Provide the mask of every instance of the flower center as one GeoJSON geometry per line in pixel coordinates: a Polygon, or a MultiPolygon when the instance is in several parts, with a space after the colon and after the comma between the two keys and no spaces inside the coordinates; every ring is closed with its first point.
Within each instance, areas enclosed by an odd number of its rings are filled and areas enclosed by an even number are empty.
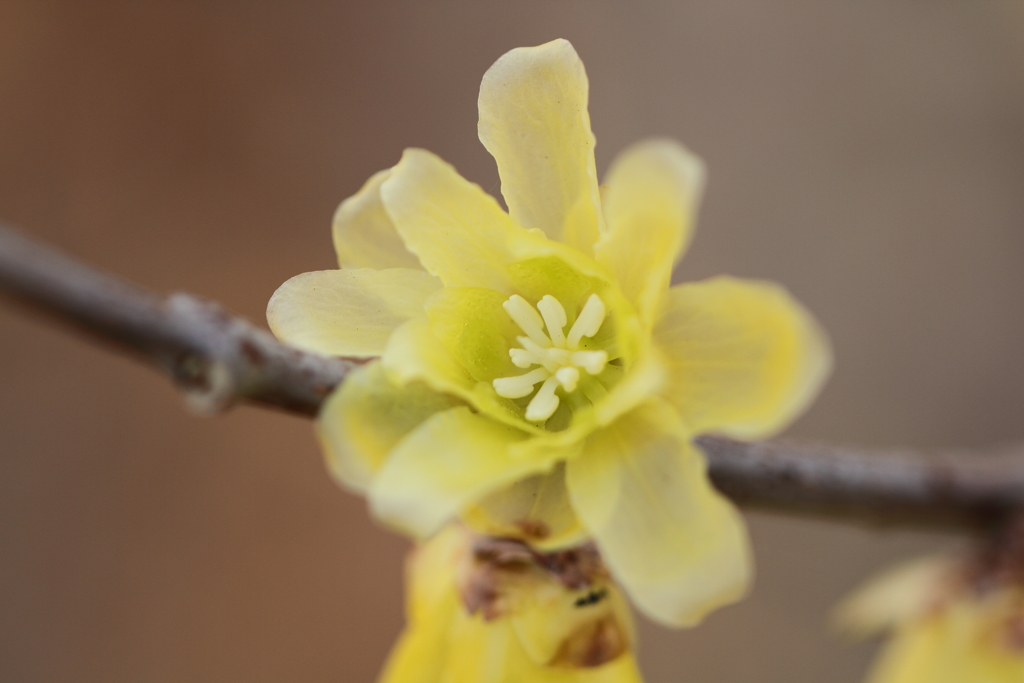
{"type": "Polygon", "coordinates": [[[599,330],[605,318],[606,310],[604,303],[596,294],[591,294],[567,335],[563,332],[567,322],[565,308],[551,295],[544,296],[537,304],[536,309],[519,295],[513,295],[502,305],[526,336],[516,337],[521,347],[508,350],[513,364],[524,369],[539,366],[522,375],[492,380],[493,387],[499,396],[512,399],[525,397],[533,393],[537,384],[542,383],[526,409],[525,418],[532,422],[545,421],[556,411],[560,400],[554,391],[560,386],[568,393],[575,391],[579,383],[581,370],[591,375],[598,375],[608,363],[608,353],[603,350],[580,350],[580,341],[585,337],[593,337],[599,330]]]}

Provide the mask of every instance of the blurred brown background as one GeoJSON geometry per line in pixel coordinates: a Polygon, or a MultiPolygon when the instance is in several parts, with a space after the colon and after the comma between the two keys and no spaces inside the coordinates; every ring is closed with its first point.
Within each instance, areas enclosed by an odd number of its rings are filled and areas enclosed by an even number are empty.
{"type": "MultiPolygon", "coordinates": [[[[492,192],[498,176],[475,134],[477,87],[486,68],[505,50],[561,37],[572,40],[588,68],[600,170],[623,145],[650,134],[677,136],[708,161],[711,179],[695,245],[677,276],[694,279],[722,272],[780,280],[815,311],[834,338],[839,366],[820,401],[789,434],[852,443],[981,446],[1024,438],[1024,9],[1019,2],[589,2],[522,0],[511,2],[57,2],[0,0],[0,217],[72,254],[161,291],[188,289],[260,321],[275,286],[296,273],[333,266],[328,224],[334,207],[372,173],[395,163],[406,145],[432,149],[492,192]]],[[[36,319],[0,305],[0,680],[18,682],[371,681],[401,625],[400,564],[405,542],[373,526],[362,503],[327,480],[308,421],[249,408],[212,420],[191,416],[163,378],[36,319]]],[[[689,632],[642,627],[641,657],[650,682],[856,683],[874,646],[844,643],[826,628],[829,606],[868,572],[921,550],[955,545],[957,539],[750,515],[760,571],[754,596],[689,632]]]]}

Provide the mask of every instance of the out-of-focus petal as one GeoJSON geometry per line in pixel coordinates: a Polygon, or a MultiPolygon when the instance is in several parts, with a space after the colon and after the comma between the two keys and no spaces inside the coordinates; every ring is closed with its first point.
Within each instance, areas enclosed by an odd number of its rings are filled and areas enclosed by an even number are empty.
{"type": "Polygon", "coordinates": [[[934,614],[923,616],[902,625],[888,644],[868,677],[868,683],[1006,683],[1024,680],[1024,654],[1018,649],[1012,649],[998,640],[1002,625],[992,620],[992,616],[1006,616],[990,613],[993,604],[971,600],[961,600],[934,614]]]}
{"type": "Polygon", "coordinates": [[[456,523],[443,528],[425,543],[417,544],[408,556],[405,569],[405,576],[407,588],[407,618],[413,623],[424,623],[431,618],[432,613],[445,598],[446,594],[455,590],[456,576],[466,555],[469,551],[470,536],[461,529],[456,523]]]}
{"type": "Polygon", "coordinates": [[[533,661],[524,648],[510,620],[504,619],[487,623],[478,615],[466,615],[459,612],[450,631],[453,649],[448,655],[448,666],[442,680],[446,683],[643,683],[634,658],[630,652],[602,666],[591,668],[580,668],[560,666],[544,666],[533,661]]]}
{"type": "Polygon", "coordinates": [[[383,351],[390,335],[398,326],[412,318],[423,315],[424,302],[430,294],[442,286],[438,280],[421,270],[398,268],[375,270],[367,268],[308,272],[291,278],[278,288],[268,303],[267,320],[274,334],[285,343],[307,350],[330,355],[361,357],[379,356],[383,351]]]}
{"type": "Polygon", "coordinates": [[[374,361],[349,373],[343,383],[324,403],[317,420],[318,432],[330,471],[342,484],[359,491],[365,490],[390,451],[410,432],[433,414],[460,404],[459,399],[435,391],[422,382],[412,382],[399,386],[386,377],[379,361],[374,361]]]}
{"type": "Polygon", "coordinates": [[[651,401],[587,438],[582,454],[567,462],[567,483],[574,509],[595,539],[607,565],[638,606],[657,621],[674,626],[693,625],[712,609],[737,600],[744,594],[750,577],[751,565],[745,527],[737,511],[709,483],[703,458],[679,429],[674,412],[663,403],[651,401]]]}
{"type": "Polygon", "coordinates": [[[384,170],[372,176],[356,194],[341,203],[334,216],[332,233],[336,253],[341,267],[385,269],[390,268],[420,268],[419,260],[407,250],[385,210],[380,195],[380,187],[389,174],[389,170],[384,170]]]}
{"type": "Polygon", "coordinates": [[[502,183],[502,192],[512,217],[520,226],[542,229],[550,238],[561,241],[589,255],[599,234],[600,209],[593,140],[588,111],[588,82],[582,62],[568,41],[556,40],[540,46],[514,49],[501,57],[484,75],[479,98],[479,137],[496,161],[502,183]]]}
{"type": "Polygon", "coordinates": [[[510,447],[524,441],[528,435],[521,431],[487,418],[463,406],[433,415],[401,441],[378,472],[369,490],[371,507],[378,518],[415,537],[427,537],[476,501],[503,486],[536,472],[550,468],[553,463],[551,459],[514,457],[510,447]]]}
{"type": "Polygon", "coordinates": [[[802,412],[819,391],[831,368],[831,352],[827,338],[811,315],[785,289],[773,283],[722,276],[699,282],[683,284],[670,289],[653,333],[654,344],[662,351],[668,370],[666,388],[661,394],[674,406],[692,433],[715,432],[743,439],[762,438],[780,430],[802,412]]]}
{"type": "Polygon", "coordinates": [[[856,636],[867,636],[910,620],[936,606],[943,600],[948,592],[956,588],[955,583],[959,580],[957,563],[944,555],[917,558],[892,568],[871,580],[847,598],[836,608],[835,619],[840,628],[856,636]]]}
{"type": "Polygon", "coordinates": [[[467,536],[454,525],[441,530],[428,542],[417,546],[407,559],[405,571],[406,585],[406,628],[392,650],[384,670],[379,679],[379,683],[441,683],[451,647],[449,632],[450,625],[457,619],[457,613],[464,609],[455,587],[455,573],[466,550],[467,536]]]}
{"type": "Polygon", "coordinates": [[[444,676],[452,650],[448,625],[458,617],[458,612],[462,607],[456,592],[452,590],[445,593],[442,603],[435,606],[425,623],[409,623],[392,649],[384,669],[377,683],[448,683],[452,680],[444,676]]]}
{"type": "Polygon", "coordinates": [[[646,325],[653,323],[659,302],[670,282],[673,267],[689,243],[704,182],[704,167],[701,160],[672,140],[651,140],[633,145],[620,154],[610,167],[603,196],[603,209],[606,222],[606,230],[595,247],[595,258],[613,273],[625,296],[634,303],[646,325]]]}

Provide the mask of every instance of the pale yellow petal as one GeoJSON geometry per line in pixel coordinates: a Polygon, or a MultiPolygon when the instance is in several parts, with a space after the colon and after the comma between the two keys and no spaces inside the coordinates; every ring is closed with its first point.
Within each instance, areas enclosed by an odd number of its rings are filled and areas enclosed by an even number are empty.
{"type": "Polygon", "coordinates": [[[538,549],[545,550],[574,545],[584,541],[587,532],[576,517],[568,497],[564,479],[565,470],[564,463],[558,463],[550,472],[529,476],[484,498],[465,512],[462,517],[469,525],[482,534],[499,537],[520,539],[538,549]]]}
{"type": "Polygon", "coordinates": [[[382,186],[381,193],[386,210],[408,249],[414,253],[427,271],[438,276],[447,287],[485,287],[506,295],[514,294],[515,288],[508,271],[510,265],[520,261],[556,256],[583,275],[608,280],[607,271],[588,256],[573,248],[547,238],[539,230],[528,230],[518,225],[478,186],[464,179],[448,164],[426,150],[408,149],[382,186]]]}
{"type": "Polygon", "coordinates": [[[317,420],[318,433],[330,472],[343,484],[358,491],[364,490],[389,453],[403,437],[433,414],[461,404],[455,397],[435,391],[423,383],[414,381],[403,385],[395,384],[387,378],[379,361],[373,361],[350,373],[338,389],[329,396],[322,407],[317,420]]]}
{"type": "Polygon", "coordinates": [[[272,331],[282,341],[302,349],[329,355],[360,357],[375,357],[382,353],[390,335],[398,326],[410,319],[423,315],[424,302],[430,294],[442,286],[437,279],[420,270],[394,268],[385,270],[353,269],[309,272],[292,278],[279,287],[268,303],[267,318],[272,331]]]}
{"type": "Polygon", "coordinates": [[[595,539],[609,568],[637,605],[650,617],[669,626],[695,625],[708,611],[740,599],[746,590],[752,572],[746,530],[737,510],[710,485],[702,455],[690,444],[686,434],[679,431],[673,411],[664,404],[651,401],[587,438],[582,454],[567,462],[567,483],[574,509],[595,539]]]}
{"type": "Polygon", "coordinates": [[[609,393],[606,398],[595,405],[595,418],[598,424],[605,425],[610,424],[621,415],[628,412],[663,389],[666,382],[666,365],[660,354],[650,350],[642,354],[630,365],[623,378],[609,393]]]}
{"type": "Polygon", "coordinates": [[[333,223],[333,240],[340,267],[381,269],[392,268],[421,268],[420,264],[414,255],[407,250],[385,210],[380,195],[380,187],[390,172],[386,170],[373,175],[356,194],[342,202],[335,213],[333,223]]]}
{"type": "Polygon", "coordinates": [[[838,605],[834,616],[837,626],[855,636],[866,636],[908,621],[925,613],[940,603],[947,593],[956,587],[958,564],[946,556],[929,556],[908,561],[890,569],[873,578],[838,605]]]}
{"type": "Polygon", "coordinates": [[[523,442],[527,437],[526,433],[472,412],[468,408],[459,407],[434,415],[401,441],[378,472],[369,491],[370,507],[379,519],[415,537],[425,538],[473,503],[499,488],[535,472],[546,470],[553,464],[549,459],[515,458],[509,450],[512,445],[523,442]]]}
{"type": "Polygon", "coordinates": [[[479,137],[496,161],[502,183],[502,193],[513,219],[524,227],[541,229],[550,237],[590,255],[599,233],[600,212],[594,149],[595,144],[588,113],[588,81],[581,61],[570,43],[564,40],[556,40],[540,46],[514,49],[501,57],[484,75],[479,98],[479,137]]]}
{"type": "Polygon", "coordinates": [[[511,290],[504,267],[515,259],[510,252],[510,241],[526,237],[526,231],[515,224],[496,202],[478,186],[462,178],[454,168],[431,153],[421,149],[408,149],[382,186],[381,191],[385,207],[408,249],[417,255],[424,268],[441,279],[446,286],[469,286],[486,287],[508,295],[511,290]]]}
{"type": "Polygon", "coordinates": [[[780,430],[801,413],[818,392],[832,367],[829,341],[809,312],[778,284],[722,276],[699,282],[682,284],[669,290],[652,339],[663,355],[669,371],[662,396],[670,402],[693,433],[715,432],[743,439],[762,438],[780,430]]]}
{"type": "Polygon", "coordinates": [[[673,268],[689,243],[704,182],[704,167],[702,161],[676,142],[669,140],[651,140],[630,146],[615,159],[607,175],[602,204],[607,228],[595,247],[595,258],[612,273],[627,298],[632,301],[647,326],[653,322],[660,299],[669,285],[673,268]]]}

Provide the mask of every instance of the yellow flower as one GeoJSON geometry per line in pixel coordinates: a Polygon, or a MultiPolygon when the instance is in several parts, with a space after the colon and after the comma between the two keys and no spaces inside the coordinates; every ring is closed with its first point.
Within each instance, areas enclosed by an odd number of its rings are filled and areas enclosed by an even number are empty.
{"type": "Polygon", "coordinates": [[[373,359],[347,379],[324,405],[317,426],[331,468],[342,484],[366,493],[376,517],[416,538],[427,538],[456,516],[488,535],[520,538],[542,549],[565,547],[593,538],[620,584],[647,614],[667,625],[693,624],[711,609],[741,597],[750,577],[746,531],[736,509],[711,487],[692,437],[705,431],[756,439],[780,430],[812,400],[831,366],[827,342],[810,315],[777,284],[724,277],[669,287],[672,270],[688,244],[704,178],[702,162],[673,140],[651,140],[631,146],[613,162],[599,191],[587,105],[588,85],[583,66],[569,42],[558,40],[537,47],[515,49],[501,57],[484,76],[479,99],[479,137],[497,161],[507,210],[439,158],[424,150],[408,149],[396,166],[375,175],[336,211],[333,236],[341,269],[297,275],[278,290],[267,307],[270,326],[281,340],[316,352],[373,359]]]}
{"type": "Polygon", "coordinates": [[[1024,680],[1024,582],[1004,576],[986,576],[973,567],[942,557],[931,557],[917,560],[897,567],[870,582],[841,605],[837,615],[840,624],[859,636],[892,629],[893,635],[869,675],[869,683],[1019,683],[1024,680]]]}
{"type": "Polygon", "coordinates": [[[642,680],[630,649],[632,630],[628,607],[614,585],[601,575],[586,577],[580,586],[569,588],[537,564],[524,545],[475,539],[455,524],[446,528],[414,551],[407,564],[407,625],[382,674],[380,683],[638,683],[642,680]]]}

